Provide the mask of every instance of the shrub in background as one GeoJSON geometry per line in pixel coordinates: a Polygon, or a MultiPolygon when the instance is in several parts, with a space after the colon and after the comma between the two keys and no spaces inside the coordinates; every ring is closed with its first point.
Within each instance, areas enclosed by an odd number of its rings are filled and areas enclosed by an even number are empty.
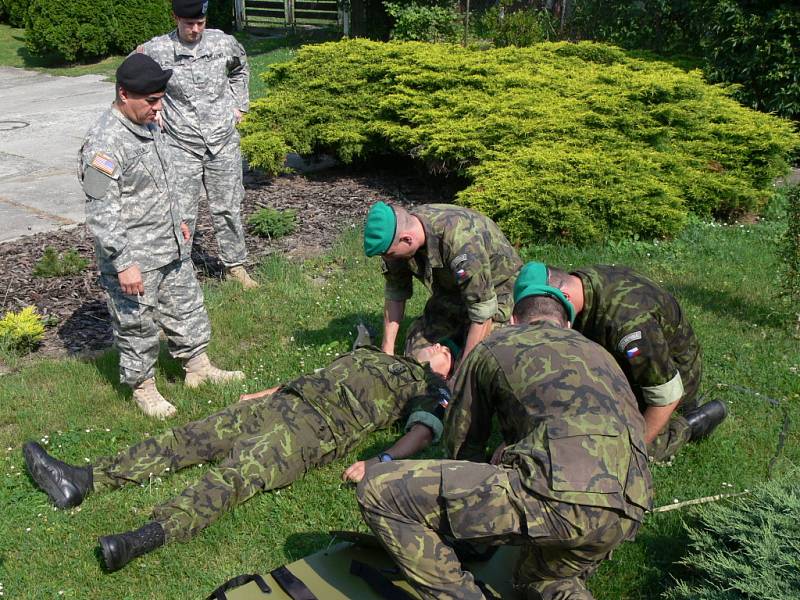
{"type": "Polygon", "coordinates": [[[8,311],[0,321],[0,346],[22,353],[32,350],[40,343],[43,338],[45,329],[41,318],[35,306],[28,306],[18,312],[8,311]]]}
{"type": "Polygon", "coordinates": [[[269,207],[265,207],[252,214],[248,219],[248,224],[251,230],[255,235],[272,239],[280,238],[293,232],[295,228],[296,211],[292,210],[279,210],[269,207]]]}
{"type": "Polygon", "coordinates": [[[174,28],[174,22],[172,18],[172,7],[171,0],[114,0],[112,44],[112,51],[123,55],[131,52],[139,45],[153,37],[169,31],[174,28]]]}
{"type": "Polygon", "coordinates": [[[687,73],[663,63],[633,58],[618,48],[592,43],[545,43],[533,47],[476,51],[452,45],[351,40],[302,48],[295,61],[274,66],[265,76],[269,89],[267,97],[255,100],[242,126],[242,147],[251,165],[275,173],[282,169],[286,149],[306,155],[319,151],[333,153],[346,163],[379,154],[404,154],[417,159],[433,171],[460,174],[469,184],[456,195],[456,203],[476,209],[496,220],[514,242],[526,244],[542,238],[561,238],[578,242],[608,238],[669,236],[681,229],[689,212],[705,217],[730,217],[759,208],[771,195],[773,178],[786,172],[788,156],[800,146],[800,141],[788,122],[741,107],[721,87],[707,85],[699,72],[687,73]]]}
{"type": "Polygon", "coordinates": [[[36,264],[33,271],[33,275],[39,277],[58,277],[75,275],[85,270],[89,264],[88,260],[82,257],[74,250],[68,250],[60,256],[54,247],[46,247],[42,257],[36,264]]]}
{"type": "Polygon", "coordinates": [[[442,42],[455,42],[458,38],[461,28],[462,18],[452,5],[431,5],[414,2],[409,3],[401,2],[385,2],[386,12],[395,20],[390,35],[392,39],[411,41],[442,42]]]}
{"type": "Polygon", "coordinates": [[[234,30],[234,7],[233,0],[210,0],[207,15],[207,27],[221,30],[230,33],[234,30]]]}
{"type": "Polygon", "coordinates": [[[21,28],[25,26],[26,15],[30,0],[0,0],[0,22],[4,22],[12,27],[21,28]]]}
{"type": "Polygon", "coordinates": [[[473,33],[480,38],[491,40],[496,47],[516,46],[521,47],[531,46],[536,43],[558,39],[557,25],[549,11],[526,8],[515,10],[498,6],[493,6],[474,19],[473,33]]]}
{"type": "Polygon", "coordinates": [[[800,595],[800,483],[795,472],[761,486],[750,495],[732,501],[706,505],[695,511],[697,521],[686,526],[691,541],[688,555],[680,562],[696,574],[693,580],[680,582],[663,596],[668,600],[796,600],[800,595]]]}
{"type": "Polygon", "coordinates": [[[779,245],[779,256],[782,260],[781,277],[779,286],[790,301],[790,305],[794,307],[798,323],[800,326],[800,186],[793,186],[786,191],[786,212],[787,228],[781,238],[779,245]]]}

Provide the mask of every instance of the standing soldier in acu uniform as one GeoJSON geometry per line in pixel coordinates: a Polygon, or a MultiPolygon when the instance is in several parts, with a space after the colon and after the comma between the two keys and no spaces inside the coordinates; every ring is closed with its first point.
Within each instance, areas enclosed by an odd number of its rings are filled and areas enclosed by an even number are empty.
{"type": "Polygon", "coordinates": [[[174,73],[167,86],[161,121],[173,147],[177,179],[175,183],[188,218],[189,230],[194,235],[202,186],[205,186],[213,225],[226,275],[248,288],[258,287],[243,267],[247,254],[240,212],[244,193],[239,135],[236,126],[249,107],[249,71],[245,51],[235,38],[218,30],[205,30],[208,0],[172,0],[176,29],[170,33],[150,40],[137,49],[156,60],[162,67],[172,69],[174,73]]]}
{"type": "MultiPolygon", "coordinates": [[[[288,485],[313,466],[327,464],[343,455],[372,432],[388,426],[406,413],[406,435],[369,464],[412,455],[441,436],[443,415],[450,398],[445,379],[451,370],[452,359],[448,348],[436,345],[420,350],[416,359],[392,357],[369,345],[337,359],[330,366],[279,387],[243,397],[242,401],[206,418],[170,430],[135,445],[117,455],[97,459],[91,466],[72,466],[50,457],[40,445],[28,441],[23,450],[30,475],[60,509],[79,505],[88,493],[116,489],[131,483],[145,484],[154,476],[206,462],[219,461],[218,465],[179,495],[154,508],[151,521],[138,530],[100,538],[105,564],[114,571],[133,559],[168,542],[188,540],[230,510],[258,493],[288,485]]],[[[358,478],[365,468],[362,461],[348,468],[344,478],[358,478]]]]}
{"type": "Polygon", "coordinates": [[[173,189],[174,181],[169,150],[154,122],[156,113],[161,108],[164,89],[171,74],[145,55],[137,54],[127,58],[117,70],[116,100],[88,133],[80,152],[79,177],[86,195],[87,224],[94,238],[101,282],[107,293],[116,345],[120,355],[120,380],[132,388],[134,400],[147,415],[163,418],[173,415],[176,409],[160,395],[155,386],[154,369],[159,350],[159,327],[165,332],[172,355],[184,362],[186,384],[193,387],[207,380],[218,381],[244,378],[241,372],[222,371],[211,365],[205,352],[210,338],[210,328],[201,290],[189,259],[189,232],[173,189]]]}
{"type": "Polygon", "coordinates": [[[404,314],[406,301],[412,296],[414,276],[422,281],[432,294],[426,305],[422,316],[411,325],[406,337],[405,354],[443,339],[450,339],[463,348],[463,356],[467,356],[474,346],[488,335],[494,323],[506,323],[511,315],[514,280],[522,264],[517,254],[497,225],[485,216],[465,208],[439,204],[418,206],[410,212],[401,207],[378,202],[369,211],[365,225],[364,248],[367,257],[382,255],[386,283],[382,348],[386,353],[393,354],[398,330],[404,314]]]}
{"type": "Polygon", "coordinates": [[[515,289],[514,326],[496,331],[475,347],[456,372],[451,405],[445,418],[445,441],[455,460],[396,461],[371,467],[357,489],[364,518],[422,598],[434,600],[482,600],[485,595],[445,539],[493,544],[523,545],[513,578],[521,598],[587,600],[593,597],[585,586],[585,580],[622,541],[633,539],[652,500],[652,484],[643,440],[644,422],[624,375],[606,350],[567,327],[574,310],[558,289],[532,284],[521,276],[515,289]],[[496,453],[491,465],[473,461],[484,461],[494,415],[498,418],[506,448],[496,453]]]}
{"type": "Polygon", "coordinates": [[[701,382],[702,364],[700,344],[676,299],[653,281],[624,266],[597,266],[580,268],[571,273],[539,263],[527,263],[524,271],[539,282],[559,288],[575,307],[577,315],[572,326],[590,339],[600,344],[613,355],[629,380],[644,415],[649,456],[656,461],[664,461],[675,455],[684,444],[707,437],[727,416],[727,407],[722,401],[713,400],[698,407],[696,396],[701,382]]]}

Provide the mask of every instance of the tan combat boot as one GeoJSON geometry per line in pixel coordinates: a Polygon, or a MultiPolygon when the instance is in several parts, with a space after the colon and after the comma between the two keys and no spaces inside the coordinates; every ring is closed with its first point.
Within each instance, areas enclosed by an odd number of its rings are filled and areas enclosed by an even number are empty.
{"type": "Polygon", "coordinates": [[[133,399],[145,414],[149,416],[163,419],[176,415],[177,409],[162,396],[156,388],[154,379],[150,378],[133,388],[133,399]]]}
{"type": "Polygon", "coordinates": [[[259,287],[259,284],[250,277],[243,265],[237,265],[230,267],[226,267],[225,270],[226,279],[234,280],[241,284],[244,289],[254,289],[259,287]]]}
{"type": "Polygon", "coordinates": [[[185,385],[190,388],[195,388],[205,382],[220,383],[231,381],[242,380],[245,376],[243,372],[239,371],[227,371],[219,369],[211,363],[206,353],[202,353],[186,361],[184,366],[185,374],[185,385]]]}

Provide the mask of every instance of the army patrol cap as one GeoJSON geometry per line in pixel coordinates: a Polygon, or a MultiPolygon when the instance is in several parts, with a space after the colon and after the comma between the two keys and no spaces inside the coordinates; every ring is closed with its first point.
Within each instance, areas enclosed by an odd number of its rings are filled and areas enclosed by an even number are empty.
{"type": "Polygon", "coordinates": [[[371,257],[385,253],[390,247],[395,236],[397,224],[397,218],[392,208],[383,202],[379,201],[372,206],[367,216],[364,234],[364,251],[367,257],[371,257]]]}
{"type": "Polygon", "coordinates": [[[128,91],[139,94],[147,94],[164,91],[172,73],[172,69],[162,69],[155,60],[143,53],[134,53],[125,59],[116,71],[116,83],[128,91]]]}
{"type": "Polygon", "coordinates": [[[516,303],[529,296],[548,296],[557,300],[563,305],[568,314],[568,318],[570,322],[574,322],[575,316],[575,309],[571,302],[569,302],[560,289],[547,285],[548,273],[546,265],[541,262],[529,262],[521,269],[514,286],[514,302],[516,303]]]}
{"type": "Polygon", "coordinates": [[[200,19],[206,17],[209,0],[173,0],[172,2],[173,12],[177,17],[195,19],[200,19]]]}

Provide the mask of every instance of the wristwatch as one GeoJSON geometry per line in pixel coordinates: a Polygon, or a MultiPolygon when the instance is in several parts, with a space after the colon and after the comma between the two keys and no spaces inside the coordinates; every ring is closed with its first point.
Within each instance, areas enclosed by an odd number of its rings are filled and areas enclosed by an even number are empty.
{"type": "Polygon", "coordinates": [[[390,462],[394,459],[393,458],[390,454],[386,453],[381,453],[378,457],[380,463],[390,462]]]}

